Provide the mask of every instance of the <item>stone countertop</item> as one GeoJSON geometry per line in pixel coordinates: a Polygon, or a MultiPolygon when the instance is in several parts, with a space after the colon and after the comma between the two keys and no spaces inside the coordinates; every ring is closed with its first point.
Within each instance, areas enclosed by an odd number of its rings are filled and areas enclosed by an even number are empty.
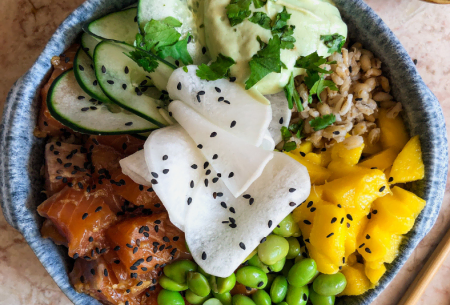
{"type": "MultiPolygon", "coordinates": [[[[448,126],[450,125],[450,60],[449,55],[450,39],[450,5],[446,6],[426,3],[418,0],[365,0],[378,13],[399,38],[413,59],[417,59],[417,65],[419,72],[441,103],[448,126]]],[[[71,11],[83,2],[83,0],[0,0],[0,70],[2,74],[0,81],[0,111],[10,87],[31,65],[37,57],[56,28],[71,11]]],[[[19,233],[10,227],[0,212],[0,305],[58,304],[63,305],[71,303],[59,289],[47,273],[19,233]]],[[[393,305],[397,303],[426,260],[450,226],[450,191],[447,185],[443,206],[436,224],[432,230],[419,245],[395,279],[373,304],[380,305],[393,305]]],[[[448,305],[450,301],[450,256],[429,286],[418,304],[423,305],[448,305]]]]}

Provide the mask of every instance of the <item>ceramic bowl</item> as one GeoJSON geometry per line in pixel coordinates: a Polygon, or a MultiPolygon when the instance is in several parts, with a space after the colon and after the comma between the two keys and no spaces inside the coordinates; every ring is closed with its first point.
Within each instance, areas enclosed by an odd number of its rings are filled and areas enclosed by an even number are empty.
{"type": "MultiPolygon", "coordinates": [[[[48,77],[51,67],[50,60],[52,56],[60,54],[75,41],[82,30],[82,26],[89,21],[111,12],[132,4],[133,0],[88,0],[71,14],[59,27],[32,68],[15,83],[8,96],[0,129],[0,190],[3,212],[8,222],[22,234],[53,279],[72,302],[77,305],[99,304],[96,300],[86,295],[77,293],[70,284],[68,274],[73,262],[66,254],[66,249],[58,246],[40,236],[39,229],[43,219],[38,216],[36,208],[44,199],[41,193],[43,182],[39,173],[44,161],[44,141],[33,136],[33,131],[36,124],[39,106],[39,90],[48,77]]],[[[379,17],[361,0],[335,0],[344,19],[348,24],[351,38],[361,43],[383,61],[385,71],[389,76],[394,97],[404,105],[404,117],[411,135],[420,135],[426,171],[425,179],[414,185],[415,192],[427,201],[427,205],[402,244],[400,254],[390,266],[377,287],[358,297],[347,297],[339,299],[338,304],[370,304],[392,280],[411,254],[416,246],[432,227],[438,215],[443,197],[447,173],[448,157],[445,121],[438,101],[420,77],[411,59],[396,37],[379,17]]]]}

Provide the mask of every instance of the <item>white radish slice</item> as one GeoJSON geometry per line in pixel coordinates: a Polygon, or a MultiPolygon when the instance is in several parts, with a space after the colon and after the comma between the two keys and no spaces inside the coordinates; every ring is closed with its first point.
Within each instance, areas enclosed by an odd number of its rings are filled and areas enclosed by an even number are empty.
{"type": "Polygon", "coordinates": [[[219,127],[225,130],[255,146],[259,146],[263,140],[264,134],[268,127],[271,120],[271,109],[269,101],[262,95],[255,90],[245,90],[245,88],[237,83],[231,82],[227,79],[223,79],[212,81],[201,80],[196,74],[197,66],[192,65],[187,67],[189,72],[185,72],[182,68],[176,69],[170,77],[167,86],[167,90],[172,99],[181,101],[209,120],[219,127]]]}
{"type": "Polygon", "coordinates": [[[266,130],[263,140],[260,146],[258,146],[262,149],[269,151],[273,151],[275,147],[276,146],[274,141],[269,131],[270,130],[266,130]]]}
{"type": "Polygon", "coordinates": [[[267,95],[266,98],[270,100],[272,111],[272,119],[269,126],[269,131],[276,145],[282,141],[281,130],[280,132],[282,126],[288,127],[291,117],[291,111],[288,107],[288,103],[286,98],[284,92],[281,92],[276,94],[271,95],[267,95]]]}
{"type": "Polygon", "coordinates": [[[212,166],[217,173],[221,174],[222,179],[227,187],[235,197],[240,196],[261,174],[267,163],[274,157],[272,152],[261,149],[250,144],[245,140],[238,137],[212,123],[199,114],[192,108],[180,101],[173,101],[169,106],[169,110],[177,121],[186,131],[200,149],[203,155],[212,166]]]}
{"type": "Polygon", "coordinates": [[[221,180],[207,187],[203,185],[195,192],[193,202],[189,208],[185,226],[186,240],[193,258],[208,274],[225,278],[235,271],[244,260],[273,230],[291,211],[305,200],[310,192],[310,181],[308,173],[305,167],[288,156],[282,153],[275,152],[274,157],[267,165],[262,174],[239,199],[233,197],[221,180]]]}
{"type": "Polygon", "coordinates": [[[148,169],[145,159],[145,155],[144,150],[141,150],[119,161],[123,173],[131,178],[135,182],[139,184],[147,186],[152,186],[150,181],[152,178],[148,169]]]}
{"type": "Polygon", "coordinates": [[[152,133],[147,140],[144,146],[145,158],[147,166],[150,172],[152,187],[169,213],[170,221],[180,229],[184,231],[186,212],[187,208],[192,201],[193,195],[192,195],[204,174],[203,168],[206,160],[200,152],[195,143],[179,124],[160,129],[152,133]]]}

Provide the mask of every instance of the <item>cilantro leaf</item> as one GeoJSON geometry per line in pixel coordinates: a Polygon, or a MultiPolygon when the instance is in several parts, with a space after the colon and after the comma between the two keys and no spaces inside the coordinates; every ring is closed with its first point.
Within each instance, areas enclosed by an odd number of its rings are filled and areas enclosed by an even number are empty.
{"type": "Polygon", "coordinates": [[[245,82],[247,90],[254,86],[255,84],[271,72],[281,73],[280,46],[280,40],[279,36],[275,36],[270,39],[267,45],[266,45],[253,56],[249,63],[251,71],[251,73],[247,81],[245,82]]]}
{"type": "Polygon", "coordinates": [[[259,24],[262,28],[267,29],[271,29],[271,20],[269,16],[266,13],[262,12],[254,12],[251,18],[249,18],[249,21],[256,24],[259,24]]]}
{"type": "Polygon", "coordinates": [[[309,71],[313,71],[327,74],[331,74],[333,72],[320,68],[320,65],[327,64],[332,64],[336,62],[329,62],[323,57],[319,56],[317,52],[314,52],[309,55],[305,56],[301,56],[296,62],[295,67],[305,69],[309,71]]]}
{"type": "Polygon", "coordinates": [[[297,146],[296,142],[292,141],[288,142],[286,142],[283,147],[283,150],[287,152],[294,150],[298,147],[297,146]]]}
{"type": "Polygon", "coordinates": [[[289,109],[293,109],[293,105],[295,102],[298,111],[303,111],[303,108],[300,97],[295,87],[294,81],[294,77],[293,73],[292,73],[288,83],[284,88],[286,99],[287,97],[289,109]]]}
{"type": "Polygon", "coordinates": [[[146,24],[144,28],[145,32],[145,36],[143,38],[144,47],[147,51],[151,51],[157,53],[159,49],[165,46],[169,46],[175,44],[179,39],[182,35],[174,28],[181,26],[181,22],[172,17],[168,17],[162,20],[158,20],[152,19],[146,24]]]}
{"type": "Polygon", "coordinates": [[[286,7],[284,7],[282,12],[281,12],[277,14],[275,19],[272,24],[272,32],[276,34],[279,34],[283,32],[283,28],[287,26],[287,20],[289,20],[291,15],[292,14],[288,14],[287,11],[286,7]]]}
{"type": "Polygon", "coordinates": [[[292,135],[288,128],[284,126],[282,126],[280,130],[283,141],[288,141],[292,136],[292,135]]]}
{"type": "Polygon", "coordinates": [[[254,3],[255,8],[260,8],[264,6],[266,4],[267,0],[253,0],[253,5],[254,3]]]}
{"type": "Polygon", "coordinates": [[[327,87],[334,91],[338,91],[340,89],[338,89],[333,81],[329,80],[320,79],[320,80],[316,82],[310,90],[310,96],[316,94],[319,100],[322,102],[320,95],[327,87]]]}
{"type": "Polygon", "coordinates": [[[129,54],[123,53],[135,62],[147,72],[151,73],[155,71],[155,70],[158,66],[158,61],[151,55],[142,50],[136,49],[135,51],[131,51],[129,54]]]}
{"type": "Polygon", "coordinates": [[[162,58],[171,57],[176,60],[181,60],[184,65],[192,64],[193,62],[192,58],[187,50],[187,45],[189,38],[189,34],[184,40],[180,40],[178,41],[174,44],[169,46],[165,46],[161,47],[157,55],[162,58]]]}
{"type": "Polygon", "coordinates": [[[227,76],[230,67],[236,63],[232,58],[219,54],[217,59],[210,65],[203,64],[199,66],[196,72],[197,76],[202,79],[211,81],[223,78],[227,76]]]}
{"type": "Polygon", "coordinates": [[[251,12],[249,9],[252,0],[231,0],[231,3],[226,7],[227,13],[228,18],[231,26],[234,26],[242,22],[247,18],[250,16],[251,12]]]}
{"type": "Polygon", "coordinates": [[[304,121],[302,120],[297,123],[291,124],[288,126],[288,130],[295,134],[296,137],[300,139],[304,137],[305,137],[302,132],[303,130],[304,125],[304,121]]]}
{"type": "Polygon", "coordinates": [[[304,79],[304,81],[307,87],[311,90],[317,82],[323,79],[318,72],[309,70],[307,70],[307,75],[304,79]]]}
{"type": "Polygon", "coordinates": [[[321,35],[320,38],[329,49],[328,48],[328,53],[332,54],[336,52],[342,53],[341,52],[343,46],[344,46],[346,39],[345,37],[341,35],[336,33],[337,34],[329,35],[321,35]]]}
{"type": "Polygon", "coordinates": [[[281,39],[281,48],[284,49],[292,49],[294,48],[294,44],[296,41],[296,39],[292,36],[295,28],[295,26],[291,25],[286,27],[280,37],[281,39]]]}
{"type": "Polygon", "coordinates": [[[314,128],[315,131],[321,130],[329,126],[335,122],[336,120],[336,118],[334,114],[329,114],[321,117],[318,117],[313,119],[309,122],[311,127],[314,128]]]}
{"type": "Polygon", "coordinates": [[[272,24],[272,34],[280,36],[281,42],[281,49],[294,49],[294,43],[297,40],[292,36],[295,26],[291,25],[287,25],[287,22],[290,18],[291,14],[288,14],[285,6],[282,12],[278,13],[275,18],[272,24]]]}

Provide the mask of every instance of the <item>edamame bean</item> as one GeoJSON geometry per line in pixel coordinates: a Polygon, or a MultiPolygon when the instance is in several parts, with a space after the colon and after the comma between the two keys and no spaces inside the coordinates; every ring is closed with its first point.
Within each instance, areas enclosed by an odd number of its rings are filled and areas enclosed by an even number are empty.
{"type": "Polygon", "coordinates": [[[205,297],[209,294],[211,290],[209,285],[208,280],[205,276],[198,272],[195,272],[191,271],[189,272],[188,273],[187,280],[187,284],[190,290],[194,293],[200,296],[205,297]]]}
{"type": "Polygon", "coordinates": [[[299,254],[300,252],[300,248],[301,248],[298,240],[294,237],[289,237],[285,239],[288,241],[289,245],[289,250],[287,255],[287,259],[292,259],[296,258],[299,254]]]}
{"type": "Polygon", "coordinates": [[[176,282],[182,284],[186,283],[186,279],[188,271],[197,271],[198,267],[195,263],[189,260],[180,260],[173,263],[166,266],[165,266],[163,271],[166,276],[176,282]]]}
{"type": "Polygon", "coordinates": [[[185,283],[183,284],[178,283],[176,282],[164,275],[162,275],[159,279],[159,283],[164,289],[172,291],[183,291],[187,289],[188,289],[188,287],[185,283]]]}
{"type": "Polygon", "coordinates": [[[164,289],[160,291],[158,295],[157,300],[158,305],[185,305],[185,303],[183,298],[180,294],[179,292],[171,291],[164,289]]]}
{"type": "Polygon", "coordinates": [[[293,218],[292,214],[289,214],[289,215],[285,217],[273,231],[274,234],[284,237],[289,237],[300,231],[298,224],[297,224],[293,218]]]}
{"type": "Polygon", "coordinates": [[[311,287],[309,297],[313,305],[334,305],[335,301],[335,296],[324,296],[320,295],[314,291],[311,287]]]}
{"type": "Polygon", "coordinates": [[[230,293],[231,292],[227,292],[222,294],[218,294],[213,292],[213,296],[217,299],[224,305],[232,305],[232,297],[230,293]]]}
{"type": "Polygon", "coordinates": [[[278,303],[277,305],[290,305],[286,302],[280,302],[282,303],[278,303]]]}
{"type": "Polygon", "coordinates": [[[286,260],[286,257],[284,257],[284,258],[274,264],[270,266],[269,267],[270,271],[275,272],[280,272],[283,268],[285,264],[286,260]]]}
{"type": "Polygon", "coordinates": [[[208,299],[205,303],[204,301],[203,305],[224,305],[220,302],[221,301],[215,298],[210,298],[212,299],[208,299]]]}
{"type": "Polygon", "coordinates": [[[243,295],[237,294],[232,297],[232,305],[257,305],[248,297],[243,295]]]}
{"type": "Polygon", "coordinates": [[[289,250],[289,244],[287,240],[283,237],[273,234],[268,236],[265,242],[261,243],[258,247],[258,257],[264,264],[269,265],[273,265],[287,255],[289,250]]]}
{"type": "Polygon", "coordinates": [[[256,253],[253,257],[248,260],[248,264],[252,266],[257,267],[261,269],[266,273],[268,273],[271,271],[268,268],[268,266],[261,262],[258,255],[256,253]]]}
{"type": "Polygon", "coordinates": [[[295,259],[295,263],[297,263],[297,262],[306,258],[308,257],[303,255],[304,254],[299,254],[295,259]]]}
{"type": "Polygon", "coordinates": [[[277,276],[277,274],[269,273],[268,275],[267,273],[268,280],[267,284],[265,288],[266,291],[270,292],[270,289],[273,282],[277,276]]]}
{"type": "Polygon", "coordinates": [[[186,292],[185,297],[188,302],[193,305],[197,305],[202,304],[208,299],[210,298],[210,295],[203,297],[197,295],[190,290],[188,289],[186,292]]]}
{"type": "Polygon", "coordinates": [[[271,297],[270,296],[266,291],[262,290],[258,290],[252,295],[252,299],[256,305],[271,305],[272,303],[271,297]]]}
{"type": "Polygon", "coordinates": [[[288,275],[288,280],[290,285],[297,287],[301,287],[307,284],[315,275],[317,271],[317,266],[315,261],[311,258],[307,258],[302,260],[298,262],[289,270],[288,275]]]}
{"type": "Polygon", "coordinates": [[[281,272],[282,272],[283,275],[287,278],[289,270],[291,269],[294,264],[293,260],[286,260],[285,264],[281,272]]]}
{"type": "Polygon", "coordinates": [[[236,276],[234,273],[229,276],[230,277],[224,278],[214,276],[210,276],[209,281],[210,286],[213,292],[220,294],[222,294],[228,292],[232,290],[236,283],[236,276]]]}
{"type": "Polygon", "coordinates": [[[241,284],[251,288],[263,289],[267,284],[268,279],[267,276],[260,268],[252,266],[246,266],[237,270],[236,274],[236,278],[237,282],[241,283],[241,284]]]}
{"type": "Polygon", "coordinates": [[[277,276],[272,284],[270,291],[270,296],[273,302],[276,303],[282,302],[285,298],[287,293],[288,287],[288,283],[285,277],[281,275],[277,276]]]}
{"type": "Polygon", "coordinates": [[[347,284],[345,276],[341,273],[334,274],[321,274],[314,280],[313,284],[313,288],[315,292],[321,295],[326,296],[336,295],[342,292],[345,288],[347,284]]]}
{"type": "Polygon", "coordinates": [[[307,303],[309,295],[309,291],[308,286],[296,287],[289,285],[288,287],[288,291],[286,297],[286,302],[290,305],[304,305],[307,303]]]}

